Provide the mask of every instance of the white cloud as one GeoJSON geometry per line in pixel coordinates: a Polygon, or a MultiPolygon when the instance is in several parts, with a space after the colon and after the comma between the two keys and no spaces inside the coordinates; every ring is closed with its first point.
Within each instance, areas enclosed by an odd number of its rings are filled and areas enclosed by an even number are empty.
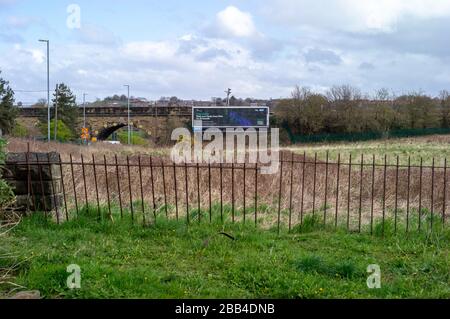
{"type": "MultiPolygon", "coordinates": [[[[272,97],[276,98],[288,96],[294,85],[299,84],[322,90],[335,84],[352,84],[360,87],[362,91],[371,92],[380,87],[387,87],[399,91],[423,89],[432,94],[448,87],[450,70],[450,45],[445,40],[445,31],[450,25],[450,1],[392,0],[264,0],[270,11],[260,30],[256,28],[253,15],[231,6],[219,12],[206,22],[208,29],[182,30],[172,38],[159,40],[143,37],[138,41],[125,42],[109,30],[89,25],[52,48],[51,84],[64,81],[78,94],[88,92],[91,99],[122,92],[124,83],[132,83],[132,95],[154,98],[176,95],[182,98],[205,98],[221,95],[225,88],[231,87],[236,96],[272,97]],[[270,19],[275,16],[276,22],[270,19]]],[[[34,40],[28,44],[12,45],[7,43],[1,52],[3,76],[17,89],[40,89],[45,87],[45,50],[34,40]]],[[[29,99],[19,95],[18,100],[29,99]]]]}
{"type": "Polygon", "coordinates": [[[357,0],[265,0],[265,12],[267,16],[275,18],[277,21],[290,25],[298,25],[320,27],[325,27],[331,29],[355,32],[390,32],[394,31],[399,20],[409,18],[428,19],[433,18],[446,17],[450,17],[450,1],[444,0],[357,0]]]}
{"type": "Polygon", "coordinates": [[[31,54],[35,63],[41,64],[45,61],[45,57],[44,53],[40,50],[36,49],[32,49],[28,51],[31,53],[31,54]]]}
{"type": "Polygon", "coordinates": [[[156,60],[163,61],[172,58],[176,51],[177,47],[175,44],[168,41],[162,41],[158,42],[154,41],[143,41],[139,42],[133,42],[127,43],[121,48],[122,53],[132,59],[139,61],[145,61],[156,60]]]}
{"type": "Polygon", "coordinates": [[[228,6],[227,8],[217,14],[217,25],[220,31],[225,35],[230,35],[236,37],[250,37],[256,35],[257,31],[252,18],[251,14],[244,12],[233,6],[228,6]]]}

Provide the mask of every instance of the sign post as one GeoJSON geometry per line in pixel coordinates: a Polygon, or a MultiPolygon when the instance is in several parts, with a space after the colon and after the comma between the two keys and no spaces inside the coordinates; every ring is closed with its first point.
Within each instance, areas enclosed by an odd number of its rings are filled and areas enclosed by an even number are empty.
{"type": "Polygon", "coordinates": [[[81,138],[84,142],[84,144],[87,144],[87,140],[88,141],[90,136],[89,132],[89,128],[83,127],[82,130],[81,138]]]}

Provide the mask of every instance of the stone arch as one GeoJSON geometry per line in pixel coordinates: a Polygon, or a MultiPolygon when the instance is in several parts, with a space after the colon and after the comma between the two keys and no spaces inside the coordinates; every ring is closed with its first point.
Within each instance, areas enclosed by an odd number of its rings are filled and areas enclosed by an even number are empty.
{"type": "MultiPolygon", "coordinates": [[[[103,128],[99,130],[96,136],[98,141],[104,141],[108,139],[113,133],[123,128],[128,126],[128,123],[125,122],[111,123],[108,122],[103,125],[103,128]]],[[[135,121],[131,123],[131,126],[136,129],[145,131],[146,132],[145,130],[139,121],[135,121]]]]}
{"type": "Polygon", "coordinates": [[[110,126],[104,125],[107,126],[100,130],[97,136],[97,140],[100,141],[104,141],[108,139],[113,133],[122,128],[128,126],[128,124],[126,123],[116,123],[110,126]]]}

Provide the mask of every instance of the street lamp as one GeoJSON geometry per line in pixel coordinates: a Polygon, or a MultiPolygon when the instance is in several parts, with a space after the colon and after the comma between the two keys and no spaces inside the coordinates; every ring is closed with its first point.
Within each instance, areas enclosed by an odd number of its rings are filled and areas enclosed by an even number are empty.
{"type": "Polygon", "coordinates": [[[127,87],[128,95],[127,103],[128,115],[128,145],[132,144],[131,143],[131,134],[130,117],[130,85],[125,85],[123,86],[127,87]]]}
{"type": "Polygon", "coordinates": [[[54,110],[55,108],[54,117],[54,140],[57,141],[57,132],[58,114],[58,101],[59,91],[58,84],[56,84],[55,97],[55,103],[54,110]]]}
{"type": "Polygon", "coordinates": [[[84,93],[83,94],[83,128],[86,128],[86,106],[85,108],[86,104],[85,99],[88,94],[84,93]]]}
{"type": "Polygon", "coordinates": [[[46,43],[47,47],[47,100],[48,112],[47,116],[48,122],[48,142],[50,142],[50,118],[50,86],[49,67],[49,40],[44,40],[40,39],[39,42],[43,42],[46,43]]]}
{"type": "MultiPolygon", "coordinates": [[[[83,134],[87,134],[85,133],[86,127],[86,110],[85,106],[86,104],[85,99],[87,94],[85,93],[83,93],[83,134]]],[[[88,138],[86,136],[85,141],[86,144],[88,139],[88,138]]]]}

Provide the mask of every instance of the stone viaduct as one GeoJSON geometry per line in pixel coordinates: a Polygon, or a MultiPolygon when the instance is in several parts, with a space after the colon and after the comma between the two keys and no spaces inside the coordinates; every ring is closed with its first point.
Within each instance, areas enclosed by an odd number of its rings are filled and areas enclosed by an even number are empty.
{"type": "MultiPolygon", "coordinates": [[[[131,125],[139,129],[144,131],[153,138],[167,138],[175,127],[184,126],[191,122],[192,111],[192,107],[130,107],[131,125]]],[[[100,139],[105,139],[115,131],[120,128],[128,125],[127,120],[128,116],[127,107],[86,107],[86,125],[95,136],[99,136],[100,139]]],[[[44,108],[21,108],[18,120],[21,124],[27,128],[30,135],[41,135],[38,128],[39,118],[46,118],[47,110],[44,108]]],[[[83,122],[83,108],[79,108],[79,120],[77,124],[80,128],[80,135],[83,122]]]]}

